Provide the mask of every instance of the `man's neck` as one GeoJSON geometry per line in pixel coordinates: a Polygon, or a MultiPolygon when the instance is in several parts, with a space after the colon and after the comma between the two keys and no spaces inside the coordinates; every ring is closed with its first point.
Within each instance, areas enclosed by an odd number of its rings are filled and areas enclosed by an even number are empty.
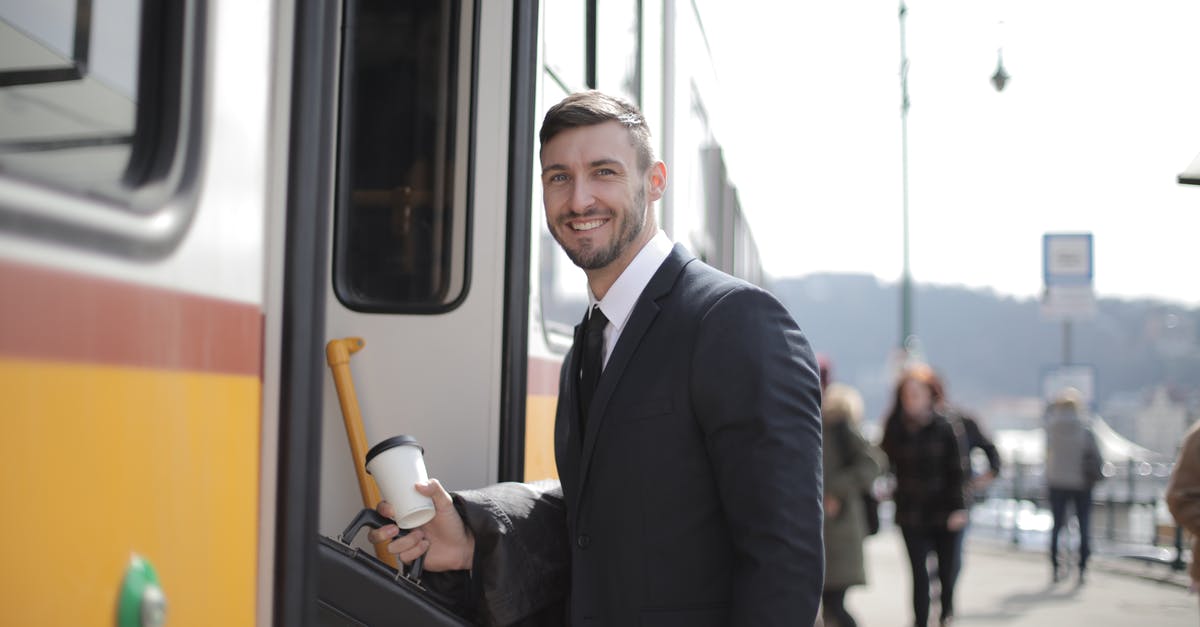
{"type": "Polygon", "coordinates": [[[651,224],[652,228],[646,228],[633,244],[626,249],[623,255],[605,267],[586,271],[589,287],[596,300],[602,300],[612,286],[638,254],[656,234],[657,228],[651,224]]]}

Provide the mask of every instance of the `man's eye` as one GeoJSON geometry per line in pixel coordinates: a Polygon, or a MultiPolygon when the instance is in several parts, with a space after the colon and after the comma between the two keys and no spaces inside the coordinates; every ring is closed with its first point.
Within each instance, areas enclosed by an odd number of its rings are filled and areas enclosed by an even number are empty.
{"type": "Polygon", "coordinates": [[[596,171],[597,175],[603,176],[607,176],[614,175],[615,171],[611,169],[607,168],[601,168],[596,171]]]}
{"type": "Polygon", "coordinates": [[[553,175],[549,177],[548,181],[553,183],[566,181],[567,179],[566,175],[561,173],[553,175]]]}

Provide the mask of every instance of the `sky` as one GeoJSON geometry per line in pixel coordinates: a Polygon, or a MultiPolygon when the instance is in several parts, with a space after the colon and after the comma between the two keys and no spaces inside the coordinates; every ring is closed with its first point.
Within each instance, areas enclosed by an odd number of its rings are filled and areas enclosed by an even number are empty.
{"type": "MultiPolygon", "coordinates": [[[[1100,0],[1012,1],[910,0],[907,6],[909,218],[910,267],[914,281],[984,288],[1019,297],[1033,297],[1042,290],[1042,235],[1048,232],[1091,232],[1094,239],[1094,286],[1099,296],[1147,297],[1200,306],[1200,187],[1178,185],[1177,177],[1200,152],[1200,0],[1150,0],[1140,3],[1100,0]],[[1000,47],[1010,82],[999,94],[990,83],[1000,47]]],[[[746,0],[698,0],[722,92],[716,130],[769,276],[782,277],[824,272],[871,273],[888,282],[900,278],[903,259],[899,2],[851,0],[836,2],[746,0]]]]}

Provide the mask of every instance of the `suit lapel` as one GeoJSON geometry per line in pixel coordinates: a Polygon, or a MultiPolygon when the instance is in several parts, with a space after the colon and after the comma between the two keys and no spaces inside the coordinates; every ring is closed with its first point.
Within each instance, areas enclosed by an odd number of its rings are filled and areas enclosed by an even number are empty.
{"type": "MultiPolygon", "coordinates": [[[[639,297],[599,379],[594,397],[588,411],[588,417],[580,462],[577,493],[582,493],[599,432],[606,417],[607,407],[617,387],[628,364],[645,334],[649,329],[660,311],[658,300],[669,294],[683,268],[693,258],[681,245],[676,244],[666,259],[655,273],[639,297]]],[[[577,330],[575,348],[581,347],[580,335],[577,330]]],[[[578,516],[579,508],[575,508],[574,516],[578,516]]],[[[578,387],[577,379],[574,384],[574,390],[578,387]]]]}

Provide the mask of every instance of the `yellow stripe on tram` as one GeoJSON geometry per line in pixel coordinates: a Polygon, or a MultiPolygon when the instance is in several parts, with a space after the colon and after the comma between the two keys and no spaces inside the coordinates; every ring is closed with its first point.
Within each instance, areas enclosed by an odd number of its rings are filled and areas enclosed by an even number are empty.
{"type": "Polygon", "coordinates": [[[557,396],[529,394],[527,398],[525,436],[525,481],[533,481],[558,478],[554,448],[554,427],[557,402],[557,396]]]}
{"type": "Polygon", "coordinates": [[[0,501],[4,514],[0,522],[0,602],[6,625],[113,625],[119,588],[132,552],[145,557],[157,571],[167,603],[167,623],[173,626],[251,625],[255,619],[256,535],[261,382],[258,377],[4,359],[0,359],[0,397],[5,408],[0,435],[0,501]]]}

